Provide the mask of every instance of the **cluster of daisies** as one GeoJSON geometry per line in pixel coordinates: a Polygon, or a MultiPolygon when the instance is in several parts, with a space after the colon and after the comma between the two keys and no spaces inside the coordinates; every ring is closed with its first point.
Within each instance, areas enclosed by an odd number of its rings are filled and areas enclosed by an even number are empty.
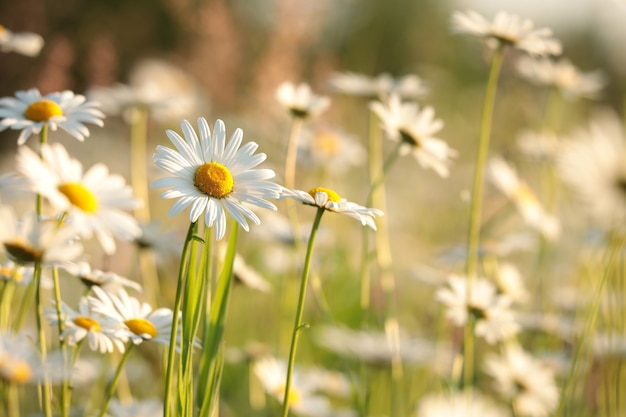
{"type": "MultiPolygon", "coordinates": [[[[89,125],[104,126],[105,113],[122,115],[131,124],[144,117],[157,118],[197,106],[193,99],[164,82],[141,84],[156,74],[158,81],[169,69],[152,61],[142,66],[130,84],[95,88],[85,96],[66,91],[43,95],[35,88],[0,99],[0,131],[18,131],[16,171],[0,175],[0,360],[1,402],[12,413],[19,409],[13,388],[31,384],[40,386],[40,408],[46,417],[71,414],[71,389],[88,382],[90,373],[81,368],[80,351],[88,349],[94,355],[122,355],[99,404],[79,404],[89,416],[171,415],[172,362],[180,366],[179,382],[184,392],[186,365],[174,357],[175,350],[185,358],[193,356],[180,347],[190,331],[181,308],[152,307],[163,300],[145,301],[144,285],[104,268],[93,268],[88,251],[93,240],[104,259],[111,259],[123,242],[134,242],[138,248],[155,248],[163,236],[148,223],[147,181],[132,184],[101,162],[87,168],[62,143],[51,141],[60,129],[81,142],[90,140],[89,125]],[[165,398],[131,402],[114,397],[127,357],[134,347],[152,342],[169,347],[165,398]],[[77,277],[84,286],[76,297],[62,298],[71,286],[59,275],[77,277]],[[160,96],[153,91],[155,85],[170,87],[160,96]]],[[[392,369],[389,397],[396,402],[398,369],[420,367],[452,389],[429,391],[410,406],[394,403],[392,410],[409,409],[416,417],[465,416],[549,417],[563,404],[566,391],[558,385],[559,368],[524,347],[525,330],[552,332],[549,321],[523,312],[532,300],[520,269],[504,258],[520,246],[547,249],[565,233],[559,210],[557,175],[573,188],[589,207],[590,218],[612,233],[619,232],[624,219],[624,132],[616,114],[600,111],[588,126],[568,136],[553,130],[521,132],[518,143],[520,151],[545,168],[546,191],[540,196],[505,157],[493,156],[484,165],[487,180],[512,206],[525,231],[531,231],[531,241],[479,241],[480,272],[435,274],[433,297],[451,331],[464,329],[467,336],[434,341],[405,332],[394,319],[385,321],[385,331],[349,329],[335,324],[314,328],[313,343],[349,364],[351,358],[371,369],[392,369]],[[486,353],[468,350],[468,340],[485,346],[486,353]],[[466,366],[476,360],[475,370],[466,366]]],[[[340,73],[328,80],[331,92],[364,97],[384,137],[396,145],[378,172],[370,172],[370,192],[366,206],[350,201],[331,188],[316,186],[305,191],[296,188],[298,163],[322,163],[327,175],[339,175],[371,158],[355,137],[326,127],[310,128],[308,122],[330,108],[330,97],[316,94],[308,84],[283,83],[276,91],[276,98],[292,119],[283,178],[286,186],[277,183],[275,170],[259,166],[268,159],[255,142],[245,142],[241,128],[228,133],[224,121],[217,119],[212,126],[204,117],[180,122],[180,131],[166,130],[171,146],[157,145],[152,161],[166,174],[148,185],[161,190],[160,198],[174,200],[167,215],[174,218],[187,210],[190,225],[202,224],[216,242],[225,239],[236,227],[248,231],[264,222],[284,199],[317,209],[311,242],[323,212],[343,214],[360,222],[366,234],[384,220],[382,211],[373,207],[374,194],[398,156],[412,155],[420,167],[444,179],[451,178],[459,152],[438,136],[444,125],[432,106],[418,103],[429,91],[417,75],[395,78],[386,73],[374,78],[354,73],[340,73]]],[[[244,359],[250,366],[250,408],[265,408],[265,399],[253,398],[254,382],[287,413],[313,417],[369,415],[368,373],[361,368],[350,376],[331,370],[295,366],[297,335],[306,325],[300,321],[313,245],[307,249],[300,299],[288,362],[267,352],[224,353],[226,362],[244,359]]],[[[562,45],[547,28],[536,28],[530,20],[500,11],[491,21],[471,10],[452,14],[452,31],[479,37],[493,56],[513,48],[517,73],[534,84],[551,87],[567,100],[598,97],[607,81],[600,72],[584,73],[562,56],[562,45]]],[[[35,35],[15,34],[0,26],[0,49],[36,55],[44,42],[35,35]]],[[[371,248],[364,244],[363,271],[388,272],[379,255],[389,228],[380,226],[382,238],[371,248]]],[[[272,225],[274,237],[297,249],[300,239],[298,217],[290,207],[285,234],[272,225]]],[[[251,271],[239,255],[232,254],[234,275],[265,292],[270,285],[251,271]]],[[[558,329],[568,343],[579,334],[579,329],[558,329]]],[[[192,349],[203,350],[203,344],[192,335],[192,349]]],[[[471,251],[464,248],[462,258],[470,264],[471,251]]],[[[179,270],[194,269],[193,261],[179,270]]],[[[572,357],[571,370],[581,358],[572,357]]],[[[484,197],[473,193],[473,202],[484,197]]]]}

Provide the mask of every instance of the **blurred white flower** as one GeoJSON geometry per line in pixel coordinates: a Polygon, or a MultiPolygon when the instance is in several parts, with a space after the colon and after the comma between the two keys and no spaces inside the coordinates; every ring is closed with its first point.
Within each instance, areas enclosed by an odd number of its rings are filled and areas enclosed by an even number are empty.
{"type": "Polygon", "coordinates": [[[591,342],[592,347],[595,355],[602,357],[612,356],[617,357],[626,357],[626,334],[613,331],[614,332],[600,332],[596,331],[591,342]]]}
{"type": "Polygon", "coordinates": [[[104,115],[98,108],[98,103],[86,100],[84,96],[75,94],[69,90],[51,93],[42,97],[38,89],[34,88],[26,91],[19,91],[15,93],[16,97],[5,97],[0,99],[0,132],[8,128],[15,130],[21,130],[18,140],[18,145],[23,145],[33,134],[39,134],[46,124],[53,132],[59,127],[81,142],[90,135],[89,129],[83,123],[90,123],[102,127],[104,115]]]}
{"type": "Polygon", "coordinates": [[[436,291],[435,299],[446,306],[446,317],[452,321],[456,326],[464,326],[471,314],[476,321],[475,331],[476,335],[482,337],[490,344],[510,338],[519,332],[520,327],[511,308],[512,299],[505,295],[498,294],[495,286],[485,278],[480,277],[474,280],[471,293],[468,298],[467,278],[463,276],[451,275],[446,285],[436,291]]]}
{"type": "Polygon", "coordinates": [[[592,218],[601,225],[610,228],[623,226],[626,219],[626,166],[624,162],[626,158],[626,140],[622,127],[622,122],[613,112],[605,111],[596,113],[589,123],[588,128],[576,130],[569,138],[564,139],[559,152],[558,165],[563,181],[570,186],[587,208],[592,218]]]}
{"type": "Polygon", "coordinates": [[[508,296],[515,302],[520,303],[524,303],[529,299],[529,294],[525,286],[519,269],[513,264],[509,262],[499,262],[495,272],[495,283],[497,288],[500,293],[508,296]]]}
{"type": "Polygon", "coordinates": [[[607,84],[606,76],[600,71],[596,71],[587,73],[582,72],[567,59],[563,58],[556,60],[548,58],[537,58],[529,56],[521,56],[516,63],[517,70],[520,75],[529,81],[539,85],[554,87],[561,91],[566,98],[576,98],[580,97],[591,98],[597,98],[602,90],[607,84]]]}
{"type": "Polygon", "coordinates": [[[488,398],[474,391],[466,391],[462,392],[454,392],[447,394],[430,394],[420,400],[415,417],[510,417],[510,413],[505,408],[501,407],[488,398]]]}
{"type": "Polygon", "coordinates": [[[329,83],[332,90],[339,93],[357,96],[362,96],[373,99],[377,98],[382,99],[391,94],[396,94],[403,98],[414,99],[424,96],[428,91],[422,79],[416,75],[412,74],[395,78],[387,73],[382,73],[375,77],[349,72],[336,73],[331,76],[329,83]]]}
{"type": "Polygon", "coordinates": [[[107,417],[159,417],[163,416],[163,404],[161,400],[157,398],[155,398],[144,400],[138,400],[136,399],[129,403],[123,403],[115,398],[113,398],[110,403],[107,412],[107,417]]]}
{"type": "Polygon", "coordinates": [[[130,280],[110,271],[103,271],[96,269],[92,269],[89,263],[84,261],[80,261],[66,266],[63,268],[72,275],[77,277],[88,287],[96,286],[105,288],[108,291],[114,291],[120,288],[125,287],[131,288],[137,291],[141,291],[142,289],[141,285],[134,281],[130,280]]]}
{"type": "Polygon", "coordinates": [[[140,228],[133,216],[122,210],[130,210],[140,206],[141,202],[132,195],[132,189],[121,175],[110,174],[107,166],[102,163],[97,163],[84,173],[82,165],[77,159],[72,158],[60,143],[41,145],[41,157],[27,147],[20,147],[17,159],[18,170],[29,179],[32,188],[42,195],[57,209],[67,213],[67,223],[73,223],[82,237],[91,238],[93,234],[108,255],[116,251],[115,237],[127,241],[131,241],[140,234],[140,228]]]}
{"type": "Polygon", "coordinates": [[[535,194],[526,183],[519,178],[516,171],[505,160],[500,157],[493,157],[488,163],[487,170],[487,174],[490,181],[504,194],[513,202],[526,223],[530,226],[539,231],[542,235],[548,239],[553,240],[557,239],[560,234],[560,223],[558,218],[546,212],[535,194]]]}
{"type": "Polygon", "coordinates": [[[485,359],[485,371],[495,379],[494,386],[504,397],[512,401],[515,415],[534,417],[546,417],[551,416],[558,404],[560,394],[555,379],[554,371],[529,354],[516,344],[508,344],[501,355],[488,354],[485,359]]]}
{"type": "Polygon", "coordinates": [[[412,153],[422,167],[426,169],[432,169],[442,177],[447,177],[449,173],[449,167],[451,160],[457,156],[457,151],[449,147],[447,143],[433,136],[444,127],[444,121],[435,118],[434,108],[427,106],[420,109],[417,103],[407,102],[402,102],[399,95],[393,93],[386,102],[374,101],[370,103],[370,108],[380,119],[388,138],[394,141],[402,142],[401,154],[412,153]]]}
{"type": "MultiPolygon", "coordinates": [[[[249,288],[257,290],[261,292],[271,292],[271,284],[258,272],[246,263],[242,255],[236,252],[233,267],[233,276],[237,282],[249,288]]],[[[222,258],[225,254],[225,247],[222,254],[222,258]]]]}
{"type": "Polygon", "coordinates": [[[345,174],[351,168],[360,166],[366,161],[366,149],[357,138],[340,130],[328,127],[315,127],[315,128],[303,130],[298,146],[299,150],[298,161],[300,165],[318,167],[333,175],[340,175],[345,174]]]}
{"type": "Polygon", "coordinates": [[[33,194],[30,190],[30,184],[28,180],[21,176],[11,173],[7,173],[0,175],[0,203],[10,201],[18,197],[26,195],[33,194]]]}
{"type": "Polygon", "coordinates": [[[14,32],[1,25],[0,26],[0,49],[4,52],[15,52],[26,56],[33,57],[38,55],[44,45],[44,39],[38,34],[31,32],[14,32]]]}
{"type": "Polygon", "coordinates": [[[549,28],[536,29],[532,21],[513,14],[501,11],[496,14],[492,22],[473,10],[468,10],[464,12],[454,12],[452,16],[452,28],[454,32],[465,33],[481,38],[489,48],[494,49],[501,46],[510,45],[531,55],[538,56],[560,55],[562,51],[561,43],[552,37],[552,32],[549,28]]]}
{"type": "Polygon", "coordinates": [[[560,139],[556,134],[549,132],[541,132],[525,129],[517,135],[516,143],[519,150],[528,157],[541,161],[553,161],[557,153],[560,139]]]}
{"type": "MultiPolygon", "coordinates": [[[[16,263],[10,260],[0,263],[0,281],[11,282],[17,283],[19,285],[26,286],[30,284],[34,276],[34,266],[30,265],[26,266],[16,263]]],[[[48,268],[41,271],[41,280],[40,284],[42,288],[49,289],[53,288],[53,283],[48,268]]]]}
{"type": "Polygon", "coordinates": [[[276,98],[280,104],[288,110],[295,117],[305,118],[317,116],[327,109],[331,103],[330,98],[325,96],[319,96],[312,92],[311,88],[308,84],[304,83],[296,85],[290,82],[285,82],[280,85],[276,91],[276,98]]]}

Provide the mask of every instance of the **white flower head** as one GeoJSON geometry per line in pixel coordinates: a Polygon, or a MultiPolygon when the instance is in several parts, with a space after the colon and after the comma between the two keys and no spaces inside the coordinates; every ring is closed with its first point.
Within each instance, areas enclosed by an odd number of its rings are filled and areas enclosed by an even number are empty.
{"type": "Polygon", "coordinates": [[[129,403],[123,403],[113,397],[110,403],[106,414],[110,417],[159,417],[163,416],[163,403],[160,399],[155,398],[144,400],[136,400],[136,399],[129,403]]]}
{"type": "Polygon", "coordinates": [[[15,52],[26,56],[33,57],[38,55],[44,45],[44,39],[38,34],[31,32],[14,32],[1,25],[0,26],[0,49],[4,52],[15,52]]]}
{"type": "Polygon", "coordinates": [[[556,134],[549,132],[541,132],[525,129],[518,134],[516,140],[517,148],[525,155],[539,161],[553,161],[557,153],[559,145],[559,139],[556,134]]]}
{"type": "Polygon", "coordinates": [[[599,224],[605,227],[622,227],[626,218],[626,167],[624,163],[626,159],[626,139],[622,127],[622,122],[615,113],[608,111],[603,111],[595,114],[587,127],[576,131],[570,137],[564,140],[560,149],[557,160],[559,171],[564,182],[569,185],[588,210],[591,217],[599,224]]]}
{"type": "Polygon", "coordinates": [[[281,105],[291,112],[294,117],[304,118],[316,116],[320,114],[330,106],[331,102],[329,97],[316,95],[308,84],[304,83],[296,85],[290,82],[285,82],[280,85],[276,91],[276,98],[281,105]]]}
{"type": "Polygon", "coordinates": [[[487,169],[488,177],[495,186],[513,202],[526,223],[530,226],[538,231],[546,238],[552,240],[557,239],[560,233],[560,222],[556,217],[546,212],[536,195],[526,183],[519,178],[514,168],[503,159],[499,157],[494,157],[488,163],[487,169]]]}
{"type": "Polygon", "coordinates": [[[140,229],[135,219],[125,211],[139,207],[141,202],[132,196],[132,188],[126,184],[122,175],[110,174],[106,164],[98,163],[83,173],[82,163],[71,157],[60,143],[41,145],[41,158],[33,151],[26,147],[20,147],[17,159],[18,169],[29,180],[32,187],[49,201],[55,208],[68,214],[67,221],[75,225],[82,237],[89,238],[94,234],[106,253],[111,255],[116,249],[114,237],[130,242],[140,234],[140,229]]]}
{"type": "Polygon", "coordinates": [[[438,290],[435,295],[436,299],[447,307],[446,317],[458,326],[464,326],[471,314],[476,321],[475,331],[478,336],[482,337],[490,344],[510,338],[519,332],[520,328],[511,309],[512,299],[505,295],[498,294],[495,286],[488,279],[480,277],[474,280],[471,292],[468,297],[467,277],[451,275],[448,280],[447,284],[438,290]]]}
{"type": "Polygon", "coordinates": [[[83,251],[83,247],[76,240],[78,232],[72,225],[60,224],[58,220],[52,219],[39,220],[35,212],[29,213],[18,219],[13,210],[7,206],[0,206],[0,251],[7,253],[9,257],[17,263],[24,265],[30,265],[37,262],[48,265],[63,265],[77,258],[83,251]]]}
{"type": "Polygon", "coordinates": [[[134,281],[130,280],[110,271],[104,271],[96,269],[92,269],[89,263],[82,261],[65,266],[64,269],[71,274],[77,277],[88,287],[96,286],[105,288],[109,291],[117,290],[118,288],[125,287],[131,288],[137,291],[141,291],[142,288],[140,284],[134,281]]]}
{"type": "Polygon", "coordinates": [[[360,166],[366,161],[366,149],[357,138],[340,130],[329,127],[314,127],[316,128],[303,130],[299,143],[299,151],[298,160],[300,165],[318,167],[331,174],[338,175],[344,174],[351,168],[360,166]]]}
{"type": "Polygon", "coordinates": [[[418,98],[424,96],[428,91],[423,80],[416,75],[412,74],[395,78],[387,73],[382,73],[375,77],[371,77],[361,74],[348,72],[344,73],[337,73],[332,76],[329,81],[330,87],[333,91],[344,94],[382,99],[391,94],[396,94],[403,98],[412,99],[418,98]]]}
{"type": "Polygon", "coordinates": [[[488,47],[494,49],[498,47],[508,45],[534,56],[541,56],[560,55],[562,51],[561,42],[553,38],[551,29],[546,28],[536,29],[532,21],[513,14],[501,11],[496,14],[492,23],[476,11],[468,10],[464,12],[454,12],[452,16],[452,28],[454,32],[469,34],[483,39],[488,47]]]}
{"type": "Polygon", "coordinates": [[[255,142],[249,142],[241,146],[243,135],[242,129],[236,129],[227,144],[224,123],[218,119],[215,124],[212,136],[207,121],[203,118],[198,118],[199,138],[189,122],[184,121],[180,124],[184,134],[184,139],[177,133],[171,130],[165,132],[177,150],[158,145],[154,160],[156,165],[173,175],[153,182],[151,187],[160,188],[164,187],[171,188],[161,194],[161,198],[178,198],[167,214],[172,217],[191,205],[189,220],[194,223],[204,213],[205,226],[214,226],[215,237],[218,241],[224,237],[226,228],[226,213],[230,214],[245,230],[249,231],[248,218],[255,224],[260,224],[260,219],[247,205],[252,205],[276,211],[276,206],[265,200],[278,198],[281,186],[267,180],[276,177],[272,169],[253,169],[267,158],[265,153],[254,154],[258,146],[255,142]]]}
{"type": "Polygon", "coordinates": [[[369,108],[380,118],[384,129],[389,139],[402,142],[401,152],[405,154],[411,153],[423,168],[433,170],[442,177],[447,177],[449,173],[449,166],[451,162],[457,155],[457,151],[453,149],[444,141],[433,136],[443,128],[444,123],[441,119],[437,119],[433,108],[429,106],[420,109],[418,104],[411,102],[402,102],[399,95],[393,93],[385,103],[377,101],[372,101],[369,108]]]}
{"type": "Polygon", "coordinates": [[[507,262],[501,262],[503,263],[498,263],[495,275],[495,283],[499,292],[510,297],[514,302],[521,303],[525,303],[529,298],[529,294],[526,288],[525,288],[522,276],[518,268],[514,264],[507,262]]]}
{"type": "Polygon", "coordinates": [[[97,107],[98,103],[89,101],[82,95],[78,95],[68,90],[52,93],[42,96],[38,90],[34,88],[26,91],[16,91],[16,97],[5,97],[0,99],[0,132],[8,128],[15,130],[21,130],[18,140],[18,145],[23,145],[33,134],[39,134],[46,124],[53,132],[59,127],[64,130],[79,141],[82,141],[91,134],[85,123],[93,124],[102,127],[104,115],[97,107]]]}
{"type": "Polygon", "coordinates": [[[505,409],[498,405],[487,397],[475,391],[466,391],[462,392],[453,392],[449,394],[431,394],[420,400],[417,411],[415,417],[510,417],[510,413],[505,409]]]}
{"type": "Polygon", "coordinates": [[[526,352],[518,344],[508,344],[501,355],[490,354],[485,359],[485,371],[495,379],[495,387],[503,396],[512,401],[516,414],[531,417],[546,417],[551,416],[558,404],[559,398],[559,390],[556,384],[554,371],[526,352]]]}
{"type": "Polygon", "coordinates": [[[312,189],[307,192],[299,190],[290,190],[284,187],[280,198],[291,198],[301,202],[304,204],[325,209],[332,212],[343,214],[360,221],[363,226],[368,226],[376,231],[376,226],[374,220],[375,216],[382,216],[383,212],[377,209],[365,207],[342,198],[335,191],[322,187],[317,187],[312,189]]]}
{"type": "MultiPolygon", "coordinates": [[[[75,346],[86,339],[88,345],[91,350],[99,352],[103,354],[113,352],[114,348],[123,353],[125,349],[125,343],[129,338],[123,327],[117,322],[92,310],[89,305],[87,297],[81,297],[76,311],[63,302],[61,305],[62,315],[61,319],[65,328],[60,338],[65,341],[71,346],[75,346]]],[[[45,309],[44,313],[48,320],[51,326],[58,326],[59,319],[56,308],[49,307],[45,309]]]]}
{"type": "Polygon", "coordinates": [[[531,82],[540,85],[554,87],[561,91],[566,98],[576,98],[580,97],[589,98],[597,98],[602,90],[607,84],[606,76],[600,71],[595,71],[587,73],[582,72],[567,59],[563,58],[556,60],[548,58],[537,58],[530,56],[521,56],[516,63],[517,70],[520,75],[531,82]]]}

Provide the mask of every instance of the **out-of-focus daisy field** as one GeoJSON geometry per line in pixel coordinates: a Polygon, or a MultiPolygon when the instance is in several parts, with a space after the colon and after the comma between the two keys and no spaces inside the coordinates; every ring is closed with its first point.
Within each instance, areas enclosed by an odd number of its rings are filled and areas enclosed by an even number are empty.
{"type": "Polygon", "coordinates": [[[290,417],[617,417],[626,416],[626,50],[626,3],[622,0],[531,1],[461,0],[435,1],[375,0],[171,0],[88,2],[22,0],[0,4],[0,374],[0,417],[93,417],[290,417]]]}

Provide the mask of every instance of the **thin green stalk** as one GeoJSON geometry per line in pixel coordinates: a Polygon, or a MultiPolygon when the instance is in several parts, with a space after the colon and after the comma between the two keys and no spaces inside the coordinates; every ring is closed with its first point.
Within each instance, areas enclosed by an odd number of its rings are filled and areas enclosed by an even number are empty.
{"type": "MultiPolygon", "coordinates": [[[[41,293],[41,284],[42,268],[40,262],[35,262],[34,267],[34,283],[36,290],[35,296],[36,314],[36,323],[38,338],[41,360],[45,361],[47,350],[45,336],[45,330],[43,324],[43,307],[41,293]]],[[[50,384],[47,377],[45,377],[40,389],[42,393],[42,410],[45,417],[52,417],[50,384]]]]}
{"type": "MultiPolygon", "coordinates": [[[[478,147],[472,193],[468,239],[468,248],[466,269],[467,283],[466,301],[469,302],[478,268],[478,251],[480,240],[480,232],[482,213],[483,192],[485,171],[489,149],[492,121],[498,82],[503,59],[503,46],[495,50],[492,59],[482,112],[481,126],[478,147]]],[[[474,327],[472,321],[468,319],[464,333],[464,377],[463,384],[466,388],[473,384],[474,365],[474,327]]]]}
{"type": "Polygon", "coordinates": [[[317,211],[312,227],[306,251],[304,266],[302,274],[298,302],[292,335],[288,363],[282,413],[282,417],[287,417],[289,412],[289,398],[292,380],[297,344],[300,330],[308,325],[302,323],[302,319],[307,286],[312,257],[313,249],[318,228],[325,209],[320,206],[317,211]]]}
{"type": "MultiPolygon", "coordinates": [[[[60,348],[62,352],[64,360],[64,369],[68,369],[67,364],[67,359],[66,342],[61,336],[64,331],[64,324],[62,308],[62,302],[58,270],[57,266],[52,268],[53,283],[53,287],[55,302],[56,313],[57,313],[60,348]]],[[[69,417],[70,399],[71,392],[69,385],[69,378],[64,378],[62,383],[61,400],[61,415],[64,417],[69,417]]]]}
{"type": "Polygon", "coordinates": [[[163,413],[164,417],[169,417],[171,414],[171,391],[173,379],[173,374],[175,355],[177,343],[178,326],[183,290],[185,281],[189,248],[193,241],[193,237],[197,230],[197,222],[192,222],[189,227],[182,252],[179,268],[178,280],[173,312],[173,316],[170,340],[168,351],[166,374],[165,378],[164,405],[163,413]]]}
{"type": "Polygon", "coordinates": [[[106,413],[111,399],[116,389],[118,381],[123,370],[123,368],[135,344],[131,342],[126,349],[118,365],[115,373],[113,378],[109,384],[105,394],[105,396],[103,404],[97,417],[103,417],[106,413]]]}
{"type": "Polygon", "coordinates": [[[12,272],[12,277],[4,282],[2,286],[2,290],[0,292],[0,329],[7,329],[10,327],[11,309],[13,298],[17,284],[15,280],[15,276],[17,273],[17,269],[14,268],[14,272],[12,272]]]}

